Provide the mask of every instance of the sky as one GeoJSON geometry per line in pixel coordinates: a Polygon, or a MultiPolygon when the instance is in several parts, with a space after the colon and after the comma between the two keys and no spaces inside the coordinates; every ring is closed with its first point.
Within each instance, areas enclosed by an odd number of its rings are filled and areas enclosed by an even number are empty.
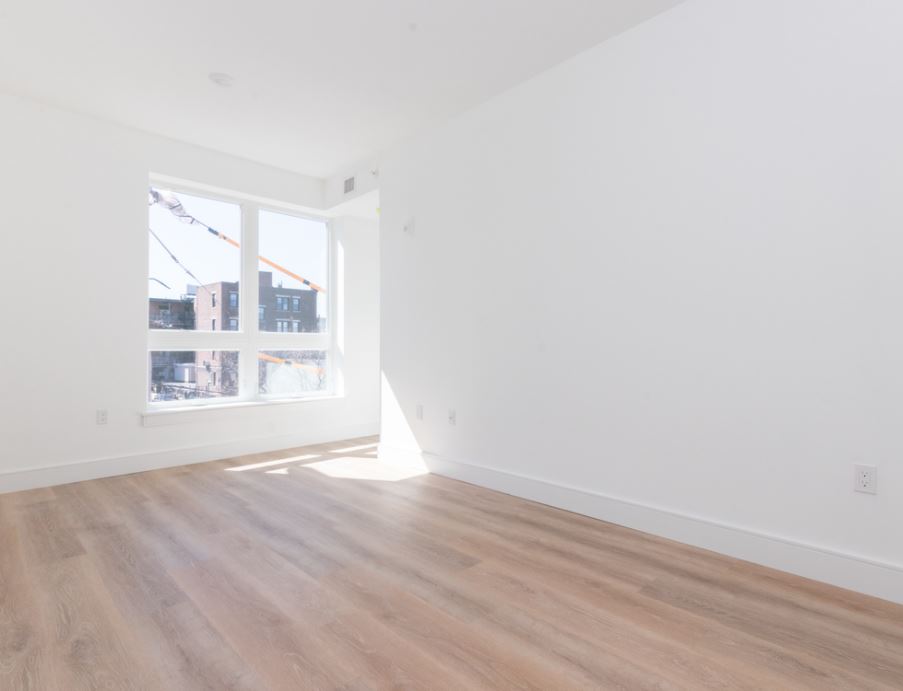
{"type": "MultiPolygon", "coordinates": [[[[328,236],[325,222],[262,210],[259,219],[259,254],[320,286],[327,286],[328,236]]],[[[211,234],[201,226],[180,221],[164,206],[156,204],[149,208],[149,226],[181,263],[185,266],[204,284],[226,281],[238,281],[240,274],[240,250],[211,234]]],[[[154,237],[149,234],[149,297],[178,299],[187,292],[187,285],[197,283],[175,263],[154,237]],[[170,286],[165,287],[151,278],[170,286]]],[[[241,211],[239,205],[181,193],[176,193],[188,214],[241,243],[241,211]]],[[[291,288],[306,288],[300,282],[260,263],[259,269],[273,272],[273,284],[291,288]]],[[[325,317],[325,300],[318,300],[318,312],[325,317]]]]}

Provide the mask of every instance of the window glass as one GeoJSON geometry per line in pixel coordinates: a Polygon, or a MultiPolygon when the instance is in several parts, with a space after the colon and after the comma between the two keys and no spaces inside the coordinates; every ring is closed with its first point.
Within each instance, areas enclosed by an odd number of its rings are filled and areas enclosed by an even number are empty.
{"type": "Polygon", "coordinates": [[[239,206],[228,202],[173,192],[151,186],[149,197],[149,262],[148,266],[149,302],[149,329],[208,330],[216,317],[221,317],[222,305],[215,297],[225,289],[239,292],[241,257],[239,247],[241,240],[241,214],[239,206]]]}
{"type": "Polygon", "coordinates": [[[238,367],[239,355],[238,351],[219,351],[150,351],[150,371],[149,402],[158,402],[180,400],[209,399],[220,399],[238,396],[238,367]]]}
{"type": "Polygon", "coordinates": [[[259,393],[267,395],[298,396],[309,395],[325,391],[327,387],[327,355],[325,350],[292,350],[284,351],[268,350],[258,353],[259,393]]]}
{"type": "MultiPolygon", "coordinates": [[[[260,305],[278,312],[297,311],[298,331],[308,333],[325,332],[327,327],[328,231],[325,222],[275,212],[260,210],[259,215],[259,277],[260,305]]],[[[277,320],[262,319],[261,329],[267,331],[294,330],[277,320]]]]}

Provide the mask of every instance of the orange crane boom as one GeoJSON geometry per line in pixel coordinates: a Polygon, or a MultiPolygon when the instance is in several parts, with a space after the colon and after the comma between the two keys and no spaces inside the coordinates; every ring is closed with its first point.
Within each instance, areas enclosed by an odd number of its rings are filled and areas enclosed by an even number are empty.
{"type": "MultiPolygon", "coordinates": [[[[187,213],[180,201],[174,194],[150,187],[150,197],[153,203],[160,203],[181,220],[190,224],[198,225],[204,228],[210,233],[236,248],[240,248],[240,243],[221,232],[205,224],[187,213]]],[[[323,287],[295,273],[265,257],[258,255],[259,261],[298,281],[319,293],[327,292],[323,287]]]]}
{"type": "Polygon", "coordinates": [[[322,376],[324,372],[323,368],[312,365],[308,365],[286,358],[282,358],[266,354],[267,353],[258,353],[258,360],[278,364],[286,364],[291,366],[294,368],[316,372],[318,375],[322,376]]]}

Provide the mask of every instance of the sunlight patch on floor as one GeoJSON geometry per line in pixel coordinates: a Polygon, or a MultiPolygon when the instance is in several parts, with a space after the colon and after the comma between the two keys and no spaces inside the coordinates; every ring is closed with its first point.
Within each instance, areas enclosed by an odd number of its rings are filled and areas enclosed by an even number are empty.
{"type": "Polygon", "coordinates": [[[330,453],[343,454],[350,454],[361,451],[371,450],[375,450],[379,444],[376,443],[371,443],[339,449],[331,450],[330,453]]]}
{"type": "Polygon", "coordinates": [[[333,478],[395,482],[427,474],[429,472],[424,468],[392,464],[373,459],[368,459],[353,457],[342,457],[308,464],[303,467],[311,469],[333,478]]]}
{"type": "Polygon", "coordinates": [[[226,469],[228,472],[240,472],[296,462],[311,460],[322,456],[319,454],[308,454],[306,455],[300,455],[263,462],[231,467],[226,469]]]}

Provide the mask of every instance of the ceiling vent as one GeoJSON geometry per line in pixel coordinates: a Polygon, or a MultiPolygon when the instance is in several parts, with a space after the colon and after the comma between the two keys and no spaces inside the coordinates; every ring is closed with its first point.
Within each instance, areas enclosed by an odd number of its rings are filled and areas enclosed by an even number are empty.
{"type": "Polygon", "coordinates": [[[344,194],[348,194],[354,191],[355,185],[355,180],[353,176],[344,180],[344,194]]]}

